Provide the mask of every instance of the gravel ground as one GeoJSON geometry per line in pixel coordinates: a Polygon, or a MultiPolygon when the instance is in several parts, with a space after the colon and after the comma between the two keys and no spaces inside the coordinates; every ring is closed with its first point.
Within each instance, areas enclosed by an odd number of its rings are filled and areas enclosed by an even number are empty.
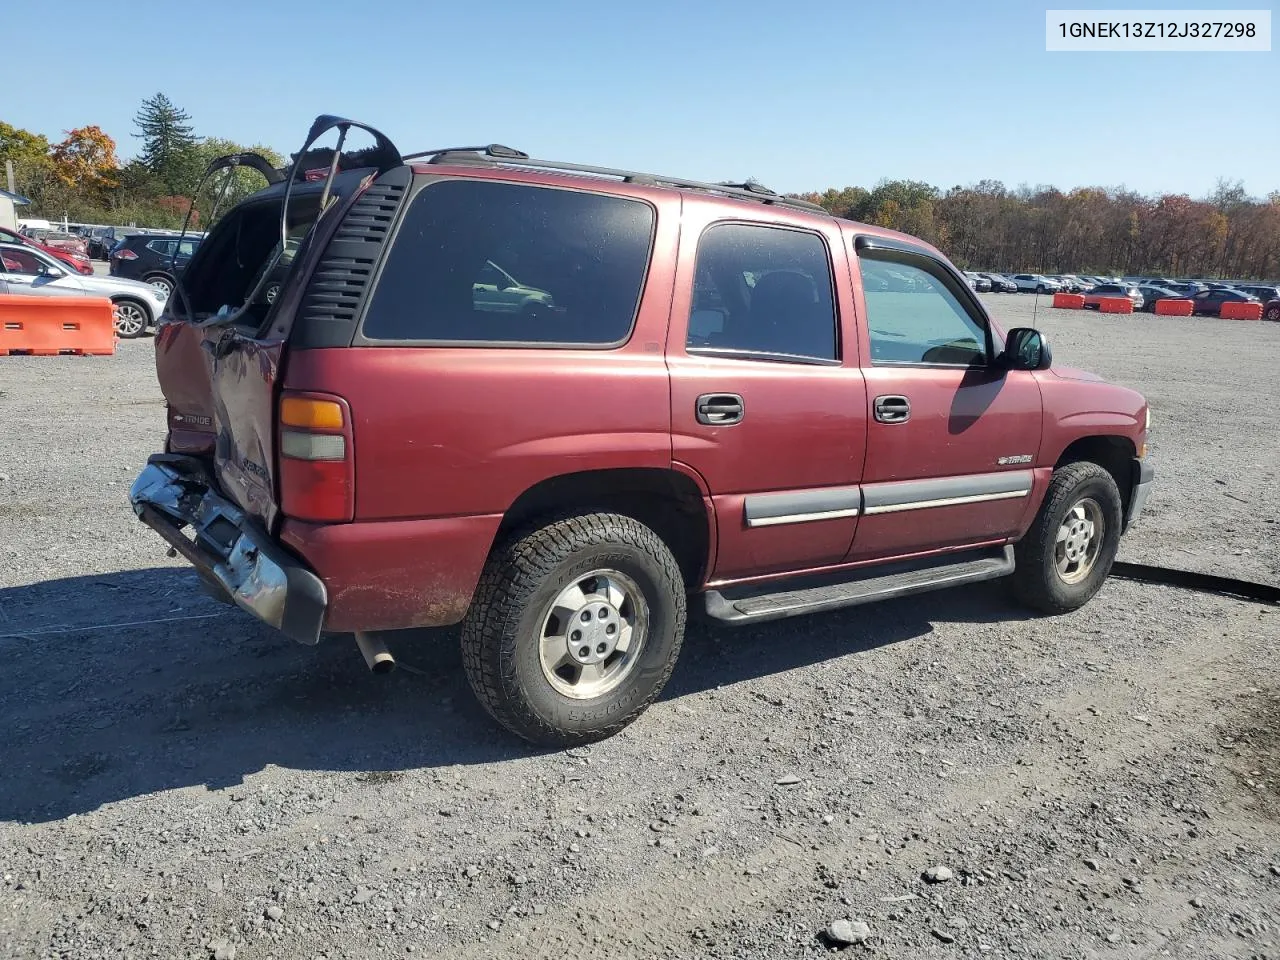
{"type": "MultiPolygon", "coordinates": [[[[1033,620],[1006,603],[998,583],[728,633],[694,625],[666,696],[618,738],[584,749],[545,753],[512,740],[490,724],[465,687],[454,635],[447,630],[395,638],[404,670],[388,678],[369,675],[352,643],[299,647],[200,595],[186,566],[170,560],[124,505],[128,483],[162,436],[150,341],[124,343],[116,358],[0,358],[0,717],[0,957],[258,957],[801,957],[830,951],[840,939],[882,957],[1280,957],[1280,687],[1275,681],[1280,612],[1262,605],[1116,580],[1078,614],[1033,620]]],[[[1035,322],[1051,335],[1058,359],[1143,389],[1152,400],[1158,485],[1123,557],[1274,582],[1280,578],[1280,378],[1275,375],[1280,325],[1090,314],[1040,309],[1035,322]]],[[[988,297],[1007,327],[1032,321],[1032,297],[988,297]]]]}

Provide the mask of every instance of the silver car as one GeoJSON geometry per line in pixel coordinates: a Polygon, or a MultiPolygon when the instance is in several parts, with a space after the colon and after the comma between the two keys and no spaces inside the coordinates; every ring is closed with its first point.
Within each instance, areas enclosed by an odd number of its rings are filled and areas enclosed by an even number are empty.
{"type": "Polygon", "coordinates": [[[1033,292],[1041,294],[1061,292],[1063,283],[1046,276],[1037,274],[1016,274],[1009,277],[1016,284],[1019,292],[1033,292]]]}
{"type": "Polygon", "coordinates": [[[114,304],[115,332],[122,338],[137,338],[159,319],[165,305],[165,299],[157,289],[148,283],[106,276],[85,276],[70,272],[57,261],[38,249],[18,244],[0,244],[0,293],[45,296],[88,296],[108,298],[114,304]]]}

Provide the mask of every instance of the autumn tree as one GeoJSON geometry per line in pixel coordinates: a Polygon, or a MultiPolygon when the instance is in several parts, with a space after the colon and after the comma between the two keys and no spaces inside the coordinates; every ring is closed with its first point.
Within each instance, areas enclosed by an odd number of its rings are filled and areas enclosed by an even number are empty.
{"type": "Polygon", "coordinates": [[[52,148],[52,159],[57,177],[66,186],[80,186],[90,192],[117,186],[119,182],[117,176],[119,165],[116,155],[116,142],[96,125],[92,125],[68,131],[65,139],[52,148]]]}

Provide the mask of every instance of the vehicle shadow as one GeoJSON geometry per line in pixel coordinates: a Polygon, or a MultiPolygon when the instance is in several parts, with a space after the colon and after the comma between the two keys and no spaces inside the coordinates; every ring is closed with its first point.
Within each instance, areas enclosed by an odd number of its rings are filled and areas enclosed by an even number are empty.
{"type": "MultiPolygon", "coordinates": [[[[68,578],[0,590],[0,715],[6,735],[0,743],[0,821],[47,822],[94,810],[106,803],[182,787],[225,789],[269,765],[304,771],[382,773],[450,765],[493,763],[550,752],[528,745],[497,727],[483,712],[465,684],[455,629],[408,631],[387,636],[403,668],[387,678],[369,673],[349,636],[331,636],[313,648],[292,643],[242,612],[205,598],[188,568],[163,567],[105,575],[68,578]]],[[[997,584],[741,628],[719,628],[691,618],[682,658],[663,696],[665,701],[828,661],[842,670],[857,669],[845,659],[891,644],[928,636],[936,622],[1008,620],[1023,616],[1006,603],[997,584]]]]}

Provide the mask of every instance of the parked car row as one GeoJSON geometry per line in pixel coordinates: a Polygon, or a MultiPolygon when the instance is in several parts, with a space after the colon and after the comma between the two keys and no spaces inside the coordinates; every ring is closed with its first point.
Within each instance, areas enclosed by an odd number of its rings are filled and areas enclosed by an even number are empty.
{"type": "Polygon", "coordinates": [[[1272,300],[1280,305],[1280,289],[1263,285],[1250,285],[1258,293],[1250,293],[1243,289],[1217,284],[1187,293],[1185,283],[1177,283],[1167,286],[1141,281],[1137,283],[1101,284],[1085,293],[1085,308],[1098,308],[1100,300],[1105,297],[1127,297],[1133,302],[1135,310],[1154,312],[1157,301],[1164,299],[1186,299],[1192,302],[1194,316],[1220,316],[1223,304],[1231,302],[1267,302],[1263,312],[1268,319],[1280,320],[1280,312],[1269,313],[1272,300]]]}
{"type": "Polygon", "coordinates": [[[13,244],[29,247],[44,252],[81,275],[89,275],[93,273],[92,264],[87,256],[80,255],[59,247],[46,244],[24,233],[14,231],[0,226],[0,243],[13,244]]]}
{"type": "Polygon", "coordinates": [[[1228,302],[1262,302],[1264,319],[1280,321],[1280,285],[1251,282],[1234,282],[1156,277],[1114,277],[1070,274],[1054,275],[1023,273],[1008,275],[990,272],[965,271],[969,286],[977,292],[1027,292],[1041,294],[1064,292],[1085,294],[1085,308],[1097,308],[1102,297],[1127,297],[1133,302],[1135,310],[1153,312],[1159,299],[1188,299],[1192,301],[1194,315],[1220,315],[1222,304],[1228,302]]]}
{"type": "Polygon", "coordinates": [[[39,296],[88,296],[109,298],[113,304],[116,333],[122,338],[140,337],[154,324],[164,309],[165,299],[158,289],[148,284],[132,280],[75,273],[50,253],[29,244],[0,239],[0,294],[39,296]]]}
{"type": "MultiPolygon", "coordinates": [[[[179,231],[163,228],[113,226],[66,223],[62,228],[43,220],[20,221],[20,232],[24,237],[38,242],[49,248],[58,248],[81,258],[108,261],[111,252],[120,241],[133,236],[164,237],[177,236],[179,231]]],[[[201,238],[204,234],[188,232],[188,236],[201,238]]]]}

